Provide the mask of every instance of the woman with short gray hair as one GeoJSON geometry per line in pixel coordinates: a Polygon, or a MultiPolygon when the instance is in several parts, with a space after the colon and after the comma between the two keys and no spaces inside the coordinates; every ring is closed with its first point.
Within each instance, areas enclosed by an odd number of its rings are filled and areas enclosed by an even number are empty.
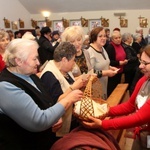
{"type": "MultiPolygon", "coordinates": [[[[69,42],[63,42],[59,45],[58,45],[54,52],[54,60],[50,60],[46,65],[42,72],[41,73],[41,78],[43,82],[46,86],[54,101],[56,103],[58,99],[58,97],[62,96],[67,95],[73,90],[82,88],[85,84],[87,80],[83,80],[82,76],[78,77],[78,78],[76,81],[72,73],[72,70],[75,64],[75,56],[77,52],[75,46],[69,42]]],[[[72,119],[72,106],[70,106],[70,107],[67,111],[63,117],[63,121],[62,126],[56,134],[57,137],[61,137],[63,136],[70,131],[70,130],[79,125],[77,120],[76,119],[72,119]]]]}
{"type": "Polygon", "coordinates": [[[131,45],[133,41],[132,34],[130,33],[124,33],[122,36],[122,45],[124,49],[126,54],[126,58],[128,61],[128,63],[124,66],[125,82],[126,83],[130,84],[129,85],[128,88],[131,96],[132,93],[132,88],[131,90],[133,80],[135,76],[136,71],[139,65],[139,61],[135,50],[134,49],[131,45]]]}
{"type": "Polygon", "coordinates": [[[4,59],[6,63],[6,67],[0,74],[0,89],[1,93],[0,100],[0,150],[4,149],[25,150],[38,150],[40,149],[45,150],[49,150],[54,142],[52,130],[52,126],[54,127],[59,119],[72,104],[80,99],[83,95],[81,91],[77,90],[72,91],[67,96],[62,98],[55,104],[54,104],[50,94],[47,91],[47,90],[41,81],[35,74],[37,72],[39,64],[38,55],[37,48],[38,50],[38,45],[36,41],[25,39],[13,39],[8,45],[5,52],[4,59]]]}
{"type": "Polygon", "coordinates": [[[140,43],[142,39],[141,34],[140,33],[136,33],[133,37],[133,41],[132,46],[135,50],[139,58],[139,54],[142,47],[140,43]]]}

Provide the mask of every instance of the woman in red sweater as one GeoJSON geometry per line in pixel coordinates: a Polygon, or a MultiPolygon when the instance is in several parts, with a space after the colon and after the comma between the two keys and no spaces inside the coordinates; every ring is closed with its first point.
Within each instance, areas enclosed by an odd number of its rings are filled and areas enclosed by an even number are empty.
{"type": "Polygon", "coordinates": [[[0,72],[5,68],[5,64],[3,60],[3,55],[5,51],[6,47],[10,41],[9,36],[9,35],[6,31],[2,30],[0,30],[0,72]]]}
{"type": "Polygon", "coordinates": [[[150,135],[150,112],[149,114],[150,106],[150,57],[150,45],[147,45],[143,50],[142,55],[141,53],[140,65],[139,67],[144,74],[144,75],[138,82],[133,93],[128,101],[117,106],[111,107],[109,112],[109,116],[113,117],[118,116],[122,116],[108,120],[102,120],[94,118],[90,116],[89,118],[92,122],[83,122],[83,126],[90,128],[102,128],[106,130],[113,129],[123,129],[135,127],[136,138],[133,143],[132,150],[145,150],[150,149],[146,146],[150,143],[147,143],[147,138],[150,138],[146,135],[150,135]]]}

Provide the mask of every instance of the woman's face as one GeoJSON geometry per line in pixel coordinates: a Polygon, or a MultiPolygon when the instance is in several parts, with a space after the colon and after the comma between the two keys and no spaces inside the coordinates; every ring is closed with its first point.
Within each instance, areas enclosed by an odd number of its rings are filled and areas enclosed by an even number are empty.
{"type": "Polygon", "coordinates": [[[141,56],[140,63],[139,67],[146,77],[150,78],[150,58],[144,51],[141,56]]]}
{"type": "Polygon", "coordinates": [[[103,46],[106,44],[106,33],[104,29],[98,33],[96,43],[102,47],[103,46]]]}
{"type": "Polygon", "coordinates": [[[69,42],[73,44],[75,47],[77,51],[77,53],[81,51],[82,47],[83,41],[82,37],[79,37],[75,39],[71,39],[69,42]]]}
{"type": "Polygon", "coordinates": [[[140,36],[137,38],[137,42],[140,43],[142,39],[142,36],[140,36]]]}
{"type": "Polygon", "coordinates": [[[7,46],[10,41],[8,37],[6,36],[1,39],[0,40],[0,50],[5,51],[5,50],[7,46]]]}
{"type": "Polygon", "coordinates": [[[69,60],[65,59],[67,58],[63,58],[62,62],[63,60],[62,67],[64,68],[60,69],[67,73],[68,72],[72,70],[75,64],[75,55],[69,60]]]}
{"type": "Polygon", "coordinates": [[[121,34],[118,32],[114,34],[112,38],[112,41],[115,43],[113,44],[120,45],[121,43],[121,39],[122,41],[121,34]]]}
{"type": "Polygon", "coordinates": [[[130,44],[134,41],[133,40],[132,36],[129,36],[128,39],[129,44],[130,44]]]}
{"type": "Polygon", "coordinates": [[[20,59],[19,67],[18,67],[20,72],[25,75],[27,75],[36,74],[38,70],[38,66],[40,65],[38,58],[38,53],[36,48],[35,47],[31,47],[30,52],[27,59],[26,60],[22,60],[22,62],[20,59]]]}

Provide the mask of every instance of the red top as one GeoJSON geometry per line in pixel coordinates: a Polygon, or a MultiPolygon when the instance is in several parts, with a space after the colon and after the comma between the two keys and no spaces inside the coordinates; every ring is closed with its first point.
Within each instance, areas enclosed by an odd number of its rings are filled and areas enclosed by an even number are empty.
{"type": "MultiPolygon", "coordinates": [[[[121,44],[119,45],[117,45],[113,42],[110,43],[114,46],[112,47],[114,47],[116,56],[114,57],[116,57],[116,61],[124,61],[126,58],[126,54],[124,49],[121,44]]],[[[121,66],[117,66],[117,68],[120,68],[119,73],[123,72],[123,65],[119,65],[121,66]]]]}
{"type": "Polygon", "coordinates": [[[5,67],[5,62],[3,60],[2,56],[0,54],[0,73],[5,67]]]}
{"type": "MultiPolygon", "coordinates": [[[[150,100],[147,100],[145,104],[137,111],[135,102],[136,98],[137,95],[141,87],[147,79],[144,75],[138,82],[133,93],[128,101],[117,106],[111,107],[110,110],[110,116],[121,116],[120,118],[116,118],[108,120],[103,120],[102,123],[102,127],[107,130],[112,129],[123,129],[135,127],[140,126],[145,124],[149,124],[150,126],[150,100]],[[129,116],[124,116],[127,115],[129,116]],[[135,112],[136,110],[136,114],[135,112]],[[131,115],[128,115],[129,114],[131,115]]],[[[147,128],[150,129],[150,127],[147,128]]]]}

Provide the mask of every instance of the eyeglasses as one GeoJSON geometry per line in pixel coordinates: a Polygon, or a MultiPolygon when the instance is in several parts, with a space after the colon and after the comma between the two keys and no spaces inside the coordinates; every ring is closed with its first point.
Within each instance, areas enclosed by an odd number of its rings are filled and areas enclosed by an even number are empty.
{"type": "Polygon", "coordinates": [[[139,62],[142,64],[146,66],[146,65],[150,64],[150,62],[142,61],[144,60],[139,59],[139,62]]]}

